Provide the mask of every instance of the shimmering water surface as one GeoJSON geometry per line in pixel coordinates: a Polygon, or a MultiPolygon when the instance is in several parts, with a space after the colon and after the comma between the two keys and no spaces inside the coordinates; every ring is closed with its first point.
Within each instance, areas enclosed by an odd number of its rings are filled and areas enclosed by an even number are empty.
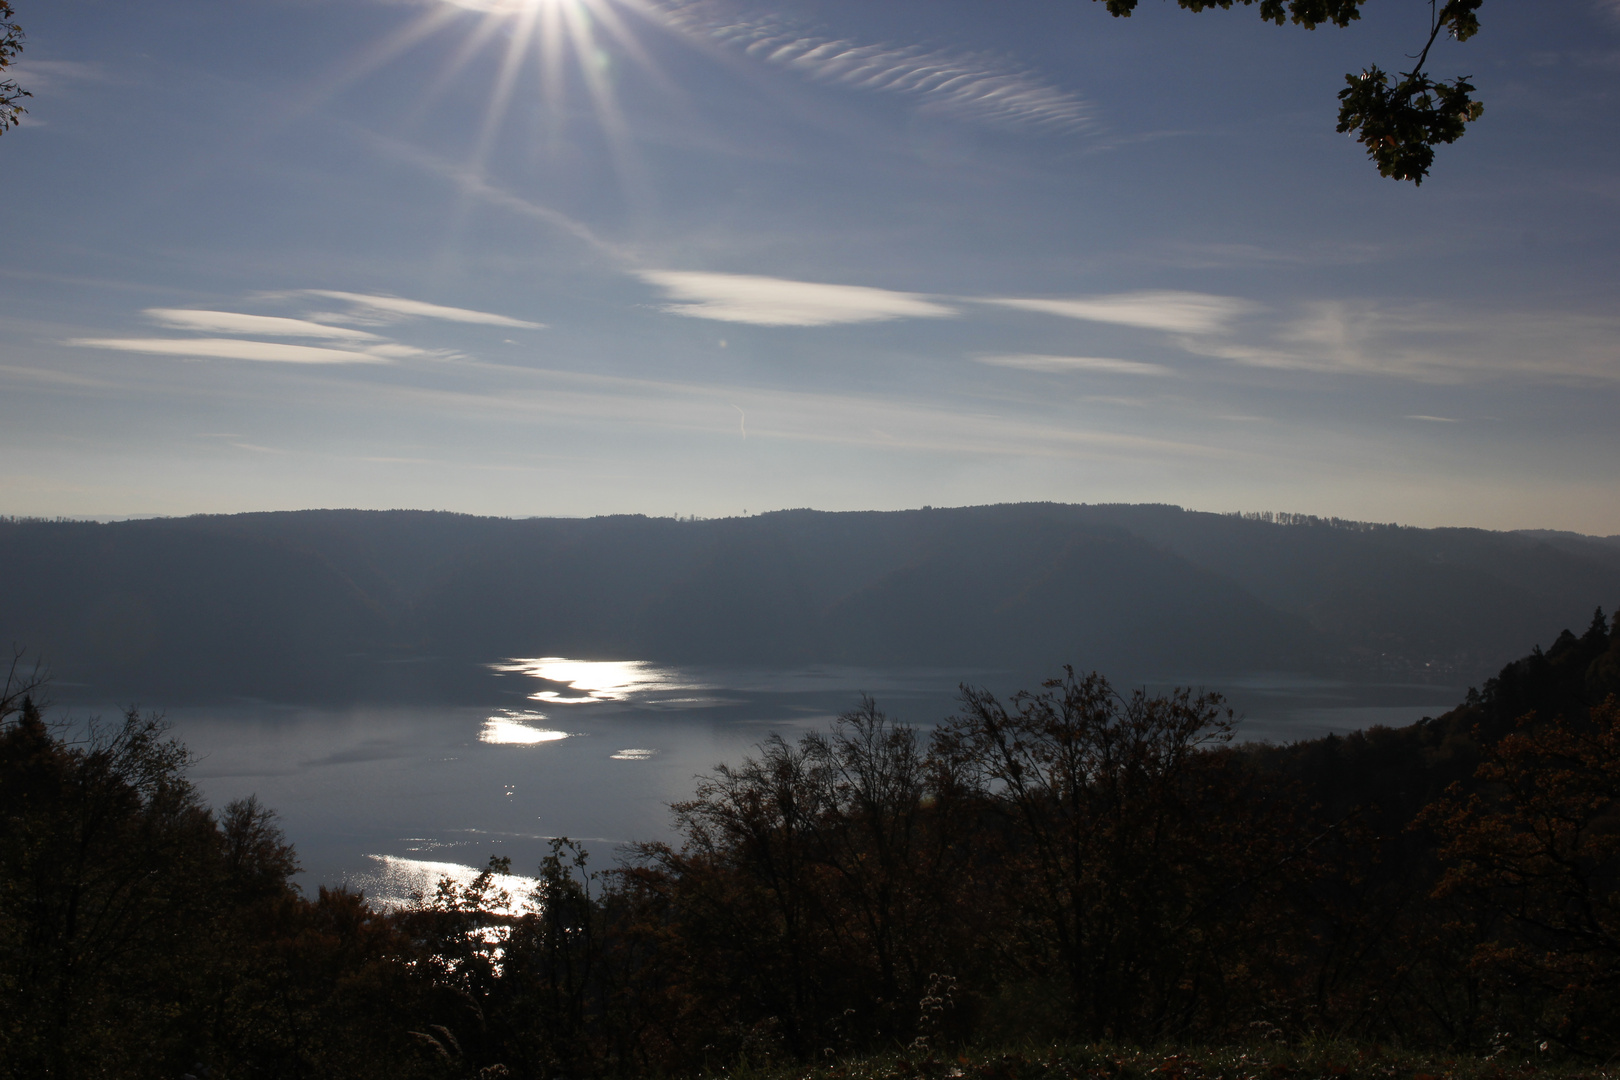
{"type": "MultiPolygon", "coordinates": [[[[350,883],[381,899],[400,900],[446,876],[468,881],[492,854],[510,856],[515,874],[533,873],[554,835],[583,841],[596,865],[610,865],[629,841],[671,838],[669,803],[690,797],[696,775],[748,754],[773,732],[789,739],[826,726],[867,692],[893,717],[924,728],[952,712],[958,682],[965,678],[1003,693],[1034,682],[997,672],[812,668],[792,671],[731,671],[660,667],[645,663],[540,658],[511,660],[499,668],[533,688],[504,708],[390,706],[325,709],[257,704],[169,710],[168,717],[198,760],[192,776],[215,805],[252,793],[277,811],[305,866],[304,885],[350,883]]],[[[1244,717],[1243,737],[1284,741],[1381,724],[1399,725],[1442,712],[1460,697],[1455,688],[1352,685],[1280,676],[1251,676],[1218,684],[1244,717]]],[[[507,887],[520,892],[525,880],[514,876],[507,887]]]]}

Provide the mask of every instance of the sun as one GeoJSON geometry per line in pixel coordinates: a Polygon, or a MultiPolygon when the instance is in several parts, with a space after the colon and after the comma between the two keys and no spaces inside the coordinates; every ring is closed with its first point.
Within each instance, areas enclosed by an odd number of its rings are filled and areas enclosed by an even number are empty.
{"type": "Polygon", "coordinates": [[[559,129],[571,87],[582,88],[622,174],[636,173],[614,83],[631,69],[667,85],[632,30],[632,22],[643,28],[668,28],[657,7],[648,0],[437,0],[419,15],[349,61],[342,76],[320,91],[326,95],[416,48],[451,39],[450,47],[434,46],[443,58],[424,85],[423,100],[431,100],[470,69],[489,71],[488,96],[467,167],[481,174],[512,107],[525,102],[546,109],[559,129]]]}

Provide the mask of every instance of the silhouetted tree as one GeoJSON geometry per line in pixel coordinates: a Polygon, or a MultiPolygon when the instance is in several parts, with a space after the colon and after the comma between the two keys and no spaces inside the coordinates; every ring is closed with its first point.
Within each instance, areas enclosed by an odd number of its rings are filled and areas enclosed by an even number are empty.
{"type": "Polygon", "coordinates": [[[1620,1047],[1613,1021],[1620,1004],[1620,699],[1611,696],[1582,721],[1526,715],[1517,730],[1499,741],[1477,773],[1478,789],[1467,793],[1460,785],[1424,813],[1442,839],[1440,853],[1448,865],[1436,896],[1465,895],[1479,902],[1486,932],[1473,957],[1478,972],[1512,989],[1523,1010],[1516,1033],[1530,1043],[1551,1039],[1586,1052],[1607,1056],[1620,1047]]]}
{"type": "MultiPolygon", "coordinates": [[[[1437,145],[1453,143],[1464,134],[1467,124],[1481,117],[1484,106],[1472,97],[1475,89],[1466,76],[1436,82],[1424,69],[1433,46],[1443,33],[1461,43],[1479,32],[1477,13],[1484,0],[1430,0],[1430,30],[1409,71],[1393,77],[1376,65],[1345,76],[1347,87],[1339,93],[1338,132],[1354,134],[1383,176],[1420,185],[1429,172],[1437,145]]],[[[1326,23],[1342,28],[1359,19],[1366,0],[1176,0],[1183,9],[1195,11],[1259,3],[1261,18],[1281,26],[1287,21],[1311,30],[1326,23]]],[[[1139,0],[1101,0],[1116,17],[1128,17],[1136,8],[1139,0]]]]}
{"type": "Polygon", "coordinates": [[[5,1057],[17,1075],[74,1076],[136,1053],[162,1061],[181,1032],[163,1021],[193,990],[182,976],[202,947],[195,929],[206,924],[215,836],[214,823],[183,775],[184,750],[165,738],[160,721],[131,712],[112,730],[92,729],[82,746],[69,748],[53,737],[31,701],[25,701],[15,721],[0,732],[0,813],[5,817],[0,935],[7,1042],[5,1057]]]}
{"type": "Polygon", "coordinates": [[[1265,938],[1255,920],[1268,921],[1254,901],[1270,875],[1291,863],[1288,815],[1224,748],[1233,735],[1235,719],[1220,697],[1182,689],[1157,697],[1140,690],[1125,698],[1095,673],[1080,678],[1069,668],[1065,677],[1004,703],[983,690],[963,689],[963,712],[940,732],[937,751],[977,781],[1005,823],[1006,863],[998,869],[1020,916],[1022,962],[1034,973],[1054,975],[1067,988],[1074,1034],[1127,1040],[1155,1039],[1221,1029],[1244,991],[1232,979],[1243,967],[1254,968],[1265,938]]]}
{"type": "Polygon", "coordinates": [[[643,845],[640,864],[625,880],[657,905],[682,966],[672,979],[686,1002],[685,1021],[711,1030],[710,1044],[758,1056],[784,1049],[799,1056],[916,1037],[922,1000],[937,977],[966,974],[984,948],[971,931],[994,920],[995,895],[985,888],[986,866],[977,858],[970,811],[960,805],[961,790],[925,750],[914,729],[891,722],[871,701],[839,718],[830,734],[810,733],[794,745],[774,736],[739,766],[723,765],[701,781],[694,799],[674,805],[682,846],[643,845]]]}
{"type": "Polygon", "coordinates": [[[185,777],[188,755],[159,718],[130,710],[116,726],[85,725],[75,742],[48,724],[30,697],[0,696],[0,1078],[174,1077],[198,1061],[233,1076],[416,1076],[434,1072],[405,1034],[441,1012],[416,944],[356,894],[324,891],[311,903],[291,884],[297,861],[268,810],[249,798],[212,813],[185,777]]]}
{"type": "MultiPolygon", "coordinates": [[[[0,74],[4,73],[22,51],[24,36],[21,28],[13,21],[14,11],[8,0],[0,0],[0,74]]],[[[13,78],[0,79],[0,135],[17,124],[21,116],[27,111],[21,104],[22,99],[32,96],[30,92],[20,87],[13,78]]]]}

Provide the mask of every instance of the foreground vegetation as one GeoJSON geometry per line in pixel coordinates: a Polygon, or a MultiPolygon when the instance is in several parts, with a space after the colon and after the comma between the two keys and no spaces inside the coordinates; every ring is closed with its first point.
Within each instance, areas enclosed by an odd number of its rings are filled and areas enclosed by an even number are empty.
{"type": "Polygon", "coordinates": [[[724,1075],[737,1080],[1053,1080],[1284,1080],[1288,1078],[1339,1078],[1343,1080],[1512,1080],[1534,1076],[1541,1080],[1609,1080],[1619,1074],[1610,1062],[1601,1065],[1549,1058],[1546,1053],[1515,1057],[1497,1050],[1481,1056],[1443,1055],[1340,1042],[1312,1042],[1302,1046],[1288,1046],[1260,1038],[1241,1047],[1141,1050],[1094,1044],[1066,1044],[993,1050],[971,1049],[945,1057],[897,1052],[804,1067],[729,1069],[724,1075]]]}
{"type": "Polygon", "coordinates": [[[7,685],[0,717],[0,1076],[261,1077],[566,1077],[720,1073],[796,1078],[1220,1078],[1600,1076],[1620,1045],[1620,637],[1599,614],[1586,632],[1513,664],[1444,718],[1272,748],[1232,744],[1233,715],[1215,695],[1119,695],[1098,675],[1067,675],[1008,702],[965,688],[958,714],[927,734],[892,722],[871,701],[795,744],[771,739],[754,759],[716,769],[675,812],[680,843],[644,845],[604,872],[573,842],[555,841],[528,914],[514,914],[498,888],[504,860],[465,889],[448,883],[404,911],[379,912],[354,892],[295,889],[296,858],[266,810],[249,800],[212,812],[185,779],[185,752],[141,715],[70,744],[44,722],[26,686],[7,685]]]}

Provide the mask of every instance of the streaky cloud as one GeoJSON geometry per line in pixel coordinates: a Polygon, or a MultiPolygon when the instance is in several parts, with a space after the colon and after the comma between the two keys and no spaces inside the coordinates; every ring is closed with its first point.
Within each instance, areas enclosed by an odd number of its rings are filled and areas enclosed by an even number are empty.
{"type": "Polygon", "coordinates": [[[919,294],[862,286],[805,282],[754,275],[691,271],[641,271],[638,275],[642,280],[663,290],[672,303],[662,305],[661,311],[683,316],[766,326],[820,326],[872,322],[906,318],[935,318],[956,316],[957,310],[919,294]]]}
{"type": "Polygon", "coordinates": [[[39,88],[53,88],[60,82],[84,81],[95,82],[112,81],[104,65],[92,62],[40,59],[25,59],[9,66],[6,74],[27,86],[39,88]]]}
{"type": "Polygon", "coordinates": [[[416,347],[393,342],[388,342],[380,344],[367,346],[364,351],[371,355],[393,359],[408,359],[422,357],[428,357],[439,360],[455,360],[463,358],[463,354],[450,350],[427,350],[416,347]]]}
{"type": "Polygon", "coordinates": [[[981,302],[1027,311],[1074,319],[1190,334],[1220,332],[1235,319],[1256,310],[1256,305],[1243,299],[1202,293],[1175,291],[1139,291],[1064,299],[1028,298],[984,298],[981,302]]]}
{"type": "Polygon", "coordinates": [[[299,364],[385,364],[395,362],[392,357],[371,352],[360,352],[322,347],[240,339],[206,338],[182,339],[129,338],[77,338],[66,341],[68,345],[119,351],[204,359],[226,359],[299,364]]]}
{"type": "Polygon", "coordinates": [[[1153,363],[1102,357],[1032,354],[1006,354],[1002,355],[983,355],[972,357],[978,362],[994,366],[1049,373],[1078,372],[1090,372],[1159,377],[1174,374],[1173,369],[1153,363]]]}
{"type": "Polygon", "coordinates": [[[0,365],[0,380],[13,379],[85,389],[121,389],[119,384],[96,378],[52,369],[31,368],[8,365],[0,365]]]}
{"type": "Polygon", "coordinates": [[[1620,382],[1620,319],[1604,314],[1549,311],[1469,310],[1432,304],[1391,304],[1374,301],[1325,301],[1302,304],[1297,313],[1269,329],[1269,336],[1236,340],[1185,335],[1176,342],[1188,352],[1262,369],[1391,378],[1438,385],[1473,383],[1503,379],[1552,383],[1620,382]]]}
{"type": "Polygon", "coordinates": [[[256,334],[277,337],[307,337],[353,341],[382,341],[379,336],[365,331],[300,319],[211,310],[148,308],[143,313],[162,325],[177,329],[230,334],[256,334]]]}
{"type": "Polygon", "coordinates": [[[716,0],[666,0],[662,7],[668,21],[677,28],[771,64],[786,67],[821,82],[855,89],[909,96],[925,108],[980,123],[1068,134],[1080,133],[1094,126],[1093,108],[1083,97],[991,55],[911,45],[869,44],[811,34],[775,15],[749,15],[716,0]]]}
{"type": "Polygon", "coordinates": [[[407,318],[429,318],[461,323],[486,325],[525,329],[544,329],[544,324],[476,310],[452,307],[398,297],[319,289],[306,289],[301,294],[343,301],[367,311],[407,318]]]}

